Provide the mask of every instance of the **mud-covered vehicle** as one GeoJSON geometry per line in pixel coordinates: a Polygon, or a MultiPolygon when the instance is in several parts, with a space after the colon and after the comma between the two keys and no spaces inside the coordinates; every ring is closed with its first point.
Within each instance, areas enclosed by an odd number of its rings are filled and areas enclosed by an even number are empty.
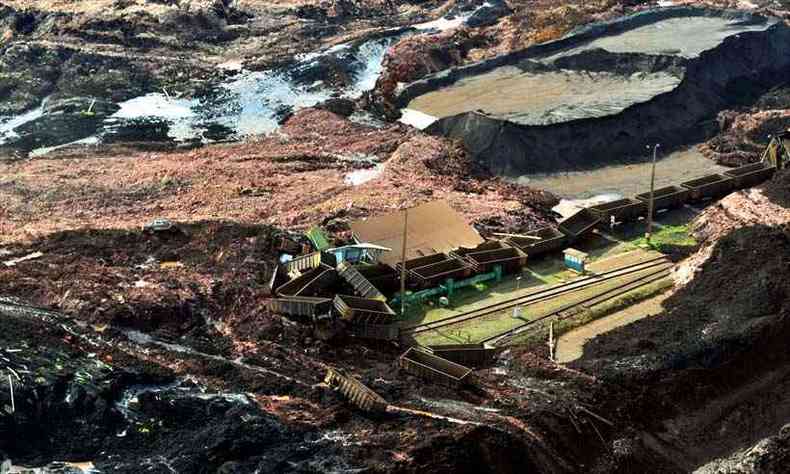
{"type": "Polygon", "coordinates": [[[164,218],[157,218],[142,226],[143,232],[156,233],[176,232],[180,232],[180,229],[176,225],[176,224],[169,220],[164,218]]]}

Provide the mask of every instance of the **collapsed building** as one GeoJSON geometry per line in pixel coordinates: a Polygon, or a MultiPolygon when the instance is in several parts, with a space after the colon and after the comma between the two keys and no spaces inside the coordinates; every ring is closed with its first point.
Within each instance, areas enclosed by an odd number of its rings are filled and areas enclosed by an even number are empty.
{"type": "Polygon", "coordinates": [[[642,219],[651,207],[654,212],[721,197],[735,190],[753,186],[771,177],[786,161],[786,133],[773,139],[760,162],[733,169],[722,174],[713,174],[624,199],[584,208],[560,222],[556,227],[548,227],[521,234],[504,234],[486,240],[445,201],[434,201],[413,208],[351,223],[354,244],[334,248],[319,229],[311,229],[307,235],[313,247],[312,252],[285,259],[273,274],[270,285],[274,297],[268,303],[270,311],[325,325],[339,323],[341,331],[356,337],[389,341],[399,341],[398,313],[392,308],[399,306],[402,312],[406,306],[434,297],[451,298],[457,289],[490,281],[499,282],[504,275],[520,273],[531,257],[563,250],[588,237],[597,227],[642,219]]]}

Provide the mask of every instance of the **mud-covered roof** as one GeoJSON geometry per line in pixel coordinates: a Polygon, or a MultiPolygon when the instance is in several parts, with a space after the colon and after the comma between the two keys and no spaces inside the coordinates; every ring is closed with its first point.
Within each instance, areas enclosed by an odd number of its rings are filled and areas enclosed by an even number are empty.
{"type": "MultiPolygon", "coordinates": [[[[473,227],[466,223],[462,215],[453,210],[448,202],[439,200],[408,209],[408,225],[406,241],[407,246],[406,258],[411,259],[426,255],[449,252],[461,247],[475,247],[484,241],[473,227]]],[[[381,257],[382,262],[392,265],[402,260],[404,221],[404,211],[393,213],[352,223],[351,228],[358,241],[384,246],[393,249],[381,257]]]]}

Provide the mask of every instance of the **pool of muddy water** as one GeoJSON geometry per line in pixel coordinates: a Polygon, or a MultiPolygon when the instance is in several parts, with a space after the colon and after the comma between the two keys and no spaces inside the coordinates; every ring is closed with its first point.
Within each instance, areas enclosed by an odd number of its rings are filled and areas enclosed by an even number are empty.
{"type": "Polygon", "coordinates": [[[462,79],[452,86],[417,97],[408,104],[407,110],[438,118],[474,111],[524,125],[544,125],[591,117],[601,117],[615,114],[636,103],[648,101],[659,94],[673,90],[680,83],[681,78],[667,72],[637,73],[628,76],[604,72],[562,70],[537,73],[525,72],[514,66],[503,66],[485,74],[462,79]]]}
{"type": "Polygon", "coordinates": [[[524,125],[547,125],[587,118],[603,117],[614,115],[635,104],[646,102],[661,94],[672,91],[681,83],[683,74],[675,70],[651,70],[646,67],[644,72],[618,74],[607,70],[565,69],[557,59],[578,55],[586,51],[601,50],[614,54],[637,53],[644,55],[666,55],[684,58],[693,58],[721,44],[727,37],[750,31],[766,30],[773,21],[756,21],[736,20],[725,17],[689,16],[662,20],[623,32],[613,27],[612,33],[544,57],[539,57],[521,64],[499,66],[492,70],[460,79],[451,85],[419,95],[407,104],[404,122],[423,128],[438,119],[475,111],[497,118],[524,125]]]}
{"type": "MultiPolygon", "coordinates": [[[[561,202],[554,210],[564,216],[572,214],[581,208],[636,195],[649,190],[651,169],[651,162],[646,157],[641,161],[636,163],[603,167],[595,170],[542,175],[522,176],[512,180],[518,183],[550,191],[561,198],[561,202]]],[[[657,161],[655,183],[656,188],[679,183],[710,174],[723,172],[730,169],[719,165],[704,157],[695,147],[670,153],[657,161]]]]}
{"type": "Polygon", "coordinates": [[[774,21],[762,22],[749,22],[729,19],[724,17],[711,17],[699,16],[666,19],[621,33],[598,38],[581,46],[567,50],[555,56],[548,57],[545,61],[552,61],[560,56],[573,55],[585,50],[602,49],[614,53],[634,53],[672,55],[690,58],[698,57],[704,51],[715,48],[730,36],[751,31],[762,31],[772,25],[774,21]]]}
{"type": "MultiPolygon", "coordinates": [[[[36,156],[70,145],[122,142],[137,142],[187,144],[201,144],[231,140],[239,140],[249,136],[268,133],[278,128],[280,119],[292,111],[311,106],[335,96],[355,99],[374,86],[382,68],[382,61],[387,48],[402,36],[404,32],[393,32],[391,36],[372,40],[357,46],[345,45],[317,53],[302,56],[292,65],[281,70],[261,71],[242,71],[235,76],[217,85],[203,97],[187,98],[178,97],[166,90],[141,96],[118,104],[120,109],[97,123],[75,120],[69,131],[70,139],[55,136],[39,140],[39,148],[22,150],[36,156]],[[352,80],[345,88],[337,89],[313,78],[322,76],[320,60],[327,57],[345,65],[352,80]]],[[[18,117],[0,117],[0,145],[14,147],[26,125],[45,116],[46,99],[40,107],[18,117]]]]}

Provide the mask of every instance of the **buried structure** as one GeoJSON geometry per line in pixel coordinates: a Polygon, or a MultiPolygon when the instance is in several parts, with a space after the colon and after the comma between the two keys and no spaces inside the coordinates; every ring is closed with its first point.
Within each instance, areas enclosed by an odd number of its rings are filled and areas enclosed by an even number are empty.
{"type": "MultiPolygon", "coordinates": [[[[376,250],[365,254],[366,259],[351,261],[345,259],[348,255],[333,248],[300,256],[280,265],[270,288],[278,296],[268,302],[271,311],[316,322],[332,320],[336,316],[347,325],[348,333],[357,337],[390,341],[399,340],[398,315],[391,307],[418,302],[435,297],[451,298],[458,289],[489,281],[499,282],[505,274],[519,274],[527,264],[529,258],[562,250],[573,255],[573,269],[584,273],[583,259],[569,247],[590,237],[597,227],[606,227],[643,218],[647,215],[650,193],[642,193],[637,196],[581,209],[554,226],[522,234],[501,234],[500,238],[485,239],[444,201],[429,202],[404,212],[397,212],[352,223],[351,230],[356,244],[348,247],[376,250]],[[278,275],[287,276],[288,280],[276,285],[278,275]],[[399,292],[401,282],[409,292],[399,292]]],[[[655,212],[722,197],[732,191],[750,187],[768,179],[779,169],[787,168],[786,132],[772,140],[761,162],[745,165],[722,174],[714,174],[658,189],[653,194],[655,212]]]]}
{"type": "Polygon", "coordinates": [[[608,22],[590,25],[561,39],[474,64],[438,73],[404,87],[398,98],[399,106],[431,116],[436,120],[425,129],[430,133],[461,139],[477,160],[497,174],[509,176],[589,168],[623,157],[642,155],[646,143],[659,141],[669,146],[691,143],[706,135],[706,124],[719,110],[783,82],[790,67],[790,28],[782,22],[745,13],[678,7],[644,12],[608,22]]]}

